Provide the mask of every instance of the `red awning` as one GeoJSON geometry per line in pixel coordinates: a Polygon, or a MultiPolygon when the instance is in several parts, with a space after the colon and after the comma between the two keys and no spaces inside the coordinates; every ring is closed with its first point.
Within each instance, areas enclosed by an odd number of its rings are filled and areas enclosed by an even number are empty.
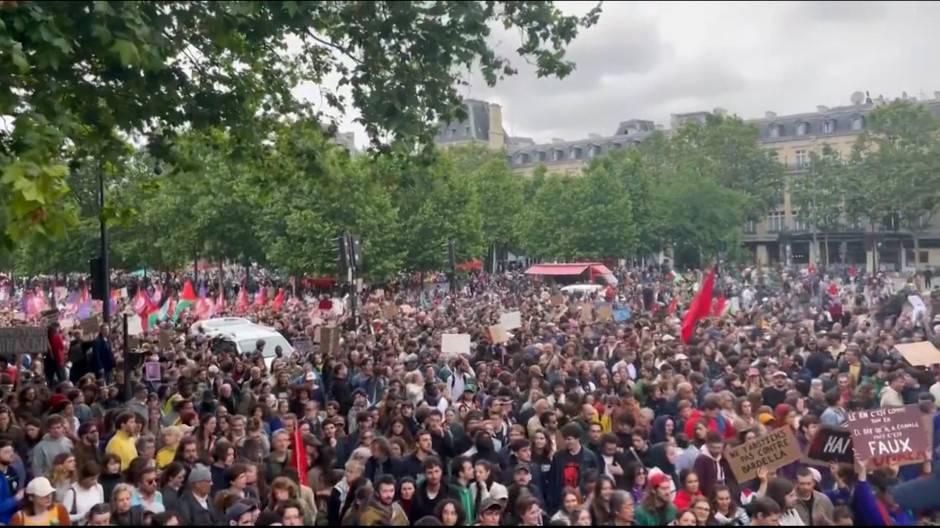
{"type": "Polygon", "coordinates": [[[563,276],[575,276],[580,275],[588,269],[589,264],[570,263],[568,264],[538,264],[531,267],[525,271],[525,274],[532,275],[563,276]]]}
{"type": "Polygon", "coordinates": [[[613,272],[603,264],[595,264],[591,266],[595,275],[613,275],[613,272]]]}
{"type": "Polygon", "coordinates": [[[463,271],[481,271],[483,268],[483,263],[479,260],[476,259],[469,262],[461,263],[456,266],[457,269],[463,271]]]}

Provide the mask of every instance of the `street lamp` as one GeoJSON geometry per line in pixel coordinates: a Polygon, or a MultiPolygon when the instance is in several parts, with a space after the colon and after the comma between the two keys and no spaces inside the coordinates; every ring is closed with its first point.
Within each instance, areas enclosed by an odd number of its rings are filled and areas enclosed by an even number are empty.
{"type": "Polygon", "coordinates": [[[101,280],[102,318],[105,324],[109,323],[111,312],[109,255],[108,234],[105,215],[105,198],[104,175],[102,169],[97,172],[98,181],[99,201],[100,246],[101,280]]]}

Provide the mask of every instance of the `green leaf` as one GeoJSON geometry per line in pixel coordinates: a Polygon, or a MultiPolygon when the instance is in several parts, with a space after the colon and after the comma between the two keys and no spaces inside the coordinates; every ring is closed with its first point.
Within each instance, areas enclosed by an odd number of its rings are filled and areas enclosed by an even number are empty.
{"type": "Polygon", "coordinates": [[[123,39],[116,39],[109,50],[118,56],[122,65],[127,67],[136,65],[140,59],[137,47],[134,43],[123,39]]]}

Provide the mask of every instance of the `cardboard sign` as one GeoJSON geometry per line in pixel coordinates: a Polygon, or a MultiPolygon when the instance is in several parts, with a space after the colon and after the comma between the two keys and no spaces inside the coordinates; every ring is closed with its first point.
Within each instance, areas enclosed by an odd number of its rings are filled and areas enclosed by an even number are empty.
{"type": "Polygon", "coordinates": [[[924,341],[915,343],[897,344],[896,348],[901,355],[913,366],[921,366],[926,367],[935,364],[940,364],[940,352],[930,341],[924,341]]]}
{"type": "Polygon", "coordinates": [[[80,326],[84,340],[89,341],[94,340],[98,333],[101,323],[101,319],[97,316],[87,318],[80,320],[80,326]]]}
{"type": "Polygon", "coordinates": [[[922,423],[923,414],[916,404],[903,407],[856,411],[849,411],[847,415],[848,428],[851,432],[854,446],[860,460],[868,460],[875,457],[910,455],[917,453],[924,453],[929,447],[922,423]]]}
{"type": "Polygon", "coordinates": [[[582,323],[589,323],[593,321],[593,308],[590,304],[581,305],[580,316],[579,318],[582,323]]]}
{"type": "Polygon", "coordinates": [[[605,323],[611,320],[613,316],[613,308],[609,305],[606,304],[597,309],[597,314],[598,320],[605,323]]]}
{"type": "Polygon", "coordinates": [[[143,333],[143,330],[141,318],[135,314],[128,316],[127,321],[127,327],[128,335],[132,337],[137,336],[143,333]]]}
{"type": "Polygon", "coordinates": [[[471,336],[468,334],[442,334],[441,349],[442,353],[455,353],[467,355],[470,353],[471,341],[471,336]]]}
{"type": "Polygon", "coordinates": [[[314,351],[313,344],[310,339],[304,336],[293,339],[293,349],[303,355],[311,354],[314,351]]]}
{"type": "Polygon", "coordinates": [[[759,468],[775,470],[802,458],[802,454],[795,436],[789,427],[783,427],[763,436],[739,446],[729,452],[727,458],[731,468],[738,482],[742,483],[756,478],[759,468]]]}
{"type": "Polygon", "coordinates": [[[397,305],[391,304],[384,307],[383,312],[383,319],[391,319],[395,317],[398,313],[399,309],[397,305]]]}
{"type": "Polygon", "coordinates": [[[47,336],[47,329],[40,327],[21,326],[17,327],[0,328],[0,354],[6,355],[35,354],[43,353],[49,350],[49,342],[47,336]]]}
{"type": "Polygon", "coordinates": [[[522,326],[521,318],[521,314],[519,311],[515,311],[502,314],[501,313],[499,326],[505,331],[517,329],[522,326]]]}
{"type": "Polygon", "coordinates": [[[509,338],[505,328],[502,327],[502,325],[493,325],[488,328],[488,330],[491,343],[496,344],[502,344],[508,342],[509,338]]]}
{"type": "Polygon", "coordinates": [[[166,349],[171,347],[172,341],[174,334],[171,330],[161,330],[159,334],[159,344],[162,348],[166,349]]]}
{"type": "Polygon", "coordinates": [[[398,307],[403,314],[408,315],[412,314],[415,311],[413,307],[407,304],[403,304],[398,307]]]}
{"type": "Polygon", "coordinates": [[[551,300],[552,304],[557,306],[564,305],[566,302],[566,298],[565,296],[560,294],[556,294],[551,297],[551,300]]]}
{"type": "Polygon", "coordinates": [[[327,327],[317,327],[320,332],[320,340],[321,350],[324,356],[330,356],[334,357],[339,353],[340,347],[340,339],[341,331],[338,327],[332,326],[327,327]]]}
{"type": "Polygon", "coordinates": [[[854,448],[850,431],[845,428],[822,424],[807,449],[804,462],[813,465],[827,466],[834,463],[854,465],[854,448]]]}

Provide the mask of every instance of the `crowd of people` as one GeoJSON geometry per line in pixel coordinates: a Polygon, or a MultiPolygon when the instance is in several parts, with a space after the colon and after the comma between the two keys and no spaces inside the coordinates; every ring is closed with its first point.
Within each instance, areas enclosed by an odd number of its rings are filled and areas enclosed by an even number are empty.
{"type": "MultiPolygon", "coordinates": [[[[689,341],[681,338],[681,321],[704,274],[678,275],[653,267],[616,270],[620,283],[594,293],[563,297],[552,284],[516,273],[473,274],[460,290],[413,288],[373,290],[360,299],[361,326],[350,331],[343,315],[302,299],[277,308],[252,305],[243,316],[276,329],[292,343],[312,341],[313,347],[279,352],[272,362],[262,357],[263,341],[249,354],[192,329],[195,320],[187,313],[133,338],[138,355],[129,385],[124,379],[123,336],[118,325],[103,325],[91,341],[80,330],[50,325],[48,357],[0,358],[4,394],[0,414],[0,524],[8,525],[223,525],[500,526],[583,525],[696,526],[911,525],[930,520],[940,508],[940,482],[932,474],[933,449],[913,465],[857,459],[854,464],[817,465],[799,460],[778,469],[761,468],[753,480],[738,482],[726,456],[729,450],[781,428],[790,428],[804,449],[822,427],[844,427],[848,410],[917,404],[928,415],[935,415],[938,370],[911,367],[896,351],[895,344],[934,339],[940,317],[903,308],[887,316],[875,310],[890,297],[888,282],[879,277],[773,270],[723,273],[716,290],[734,306],[699,321],[689,341]],[[522,324],[497,344],[490,328],[507,312],[519,312],[522,324]],[[88,358],[106,351],[115,363],[72,372],[70,358],[88,358]],[[442,334],[469,334],[472,346],[465,353],[442,350],[442,334]],[[343,328],[339,343],[319,343],[324,327],[343,328]],[[158,378],[143,366],[160,365],[158,378]],[[612,318],[607,307],[629,316],[612,318]]],[[[5,311],[0,326],[19,324],[5,311]]]]}

